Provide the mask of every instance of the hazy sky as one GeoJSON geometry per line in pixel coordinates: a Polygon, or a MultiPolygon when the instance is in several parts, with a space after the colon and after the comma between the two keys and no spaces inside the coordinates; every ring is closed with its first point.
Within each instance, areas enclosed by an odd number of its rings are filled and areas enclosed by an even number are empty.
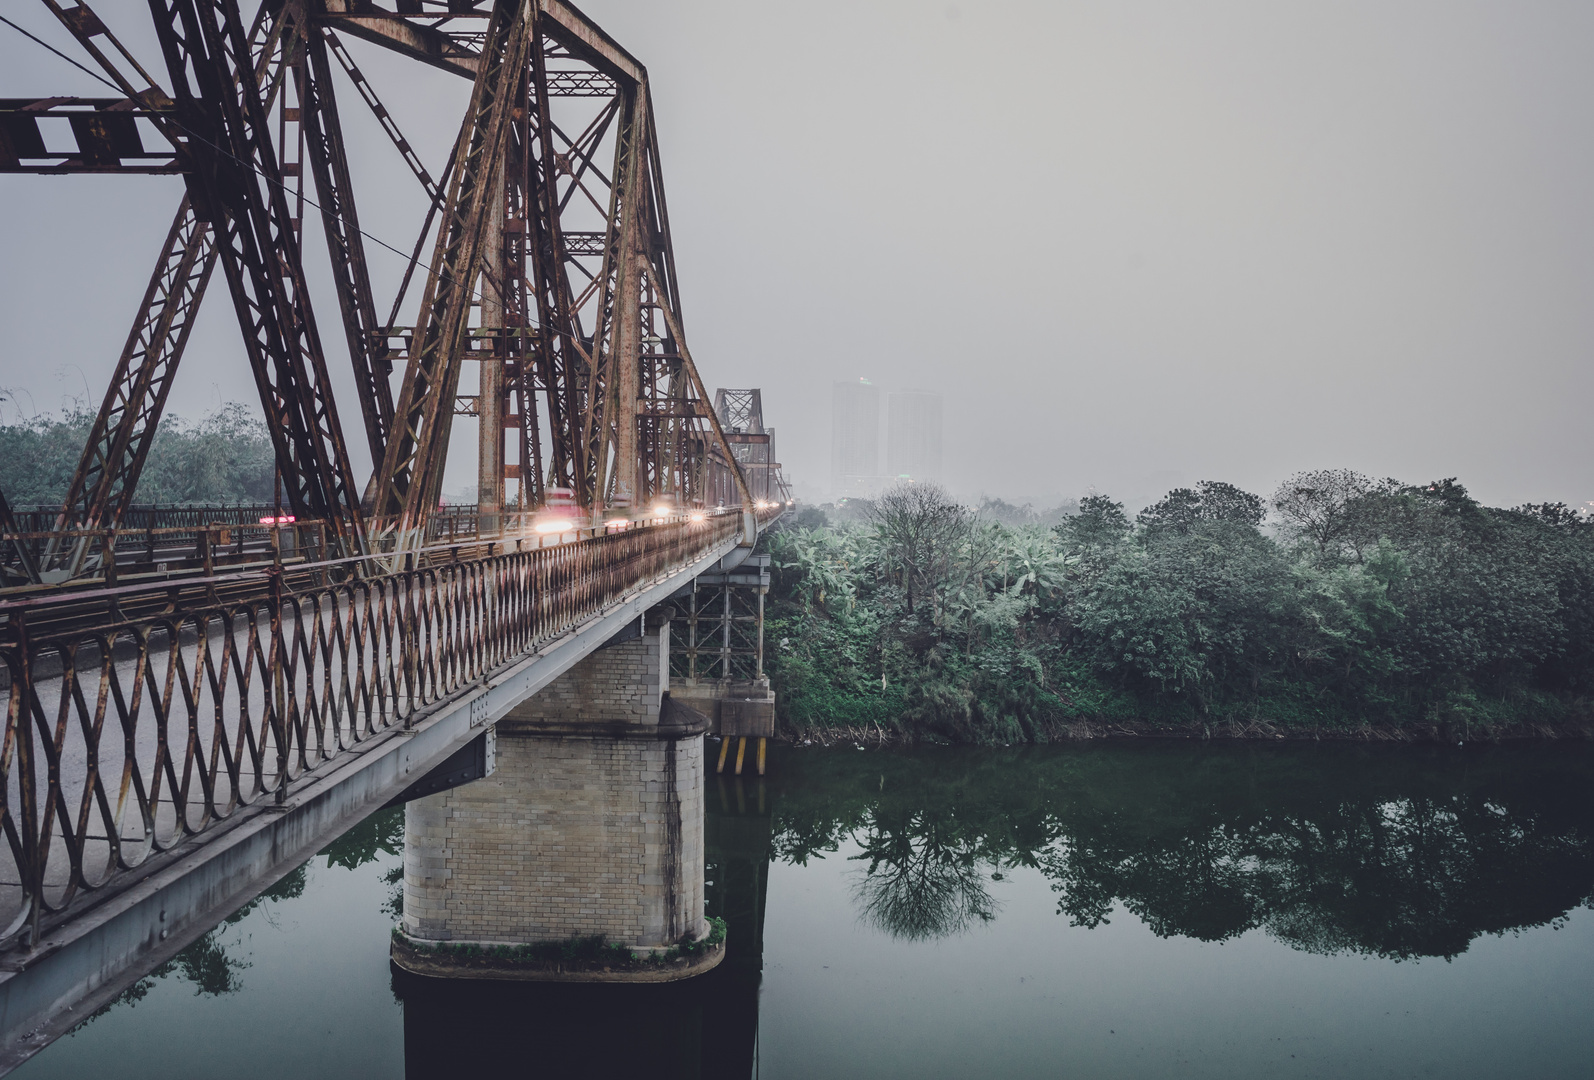
{"type": "MultiPolygon", "coordinates": [[[[1181,480],[1225,479],[1265,494],[1294,469],[1341,465],[1415,481],[1456,474],[1485,501],[1594,500],[1588,420],[1594,321],[1594,7],[1584,3],[974,3],[585,0],[582,7],[649,66],[689,337],[707,385],[760,386],[790,476],[817,489],[828,481],[830,383],[856,377],[945,393],[947,475],[953,489],[1049,500],[1090,488],[1142,500],[1181,480]]],[[[41,410],[77,395],[97,403],[181,191],[179,179],[0,177],[0,382],[41,410]]],[[[440,164],[469,90],[464,81],[392,61],[355,42],[357,56],[429,163],[440,164]]],[[[255,394],[219,274],[172,401],[186,417],[255,394]]],[[[418,188],[374,131],[351,131],[365,228],[406,251],[419,221],[418,188]]],[[[0,95],[106,91],[0,25],[0,95]]],[[[347,366],[330,289],[317,296],[319,318],[338,377],[347,366]]],[[[103,0],[100,13],[146,43],[144,4],[103,0]]],[[[6,14],[71,47],[43,8],[6,0],[6,14]]],[[[371,255],[384,315],[403,260],[379,251],[371,255]]],[[[466,444],[453,455],[451,484],[469,483],[475,458],[466,444]]],[[[361,443],[352,391],[341,398],[351,445],[361,443]]]]}

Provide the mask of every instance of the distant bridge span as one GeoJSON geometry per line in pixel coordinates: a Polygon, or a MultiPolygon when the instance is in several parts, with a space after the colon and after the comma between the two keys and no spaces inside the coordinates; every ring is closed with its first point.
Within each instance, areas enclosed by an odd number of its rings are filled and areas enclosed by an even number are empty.
{"type": "MultiPolygon", "coordinates": [[[[672,785],[699,782],[703,720],[659,722],[670,670],[625,669],[642,721],[539,715],[526,704],[704,574],[720,591],[721,629],[691,600],[687,683],[711,713],[727,685],[738,688],[727,732],[762,737],[774,703],[762,678],[762,600],[752,647],[736,637],[731,591],[768,578],[731,572],[790,500],[755,391],[721,391],[716,410],[687,348],[647,70],[565,0],[267,0],[250,16],[233,0],[150,0],[160,55],[139,59],[82,0],[43,0],[112,95],[0,101],[0,173],[182,176],[185,191],[60,510],[13,510],[0,493],[0,657],[7,709],[0,784],[0,1072],[14,1066],[376,808],[479,775],[495,723],[520,709],[520,761],[535,763],[541,739],[622,739],[667,763],[672,811],[666,864],[634,875],[647,887],[614,903],[648,910],[633,939],[642,949],[701,939],[701,799],[672,785]],[[280,496],[261,520],[140,521],[133,500],[199,307],[218,265],[234,308],[275,452],[280,496]],[[360,219],[336,96],[354,92],[429,205],[393,304],[379,317],[364,249],[372,223],[360,219]],[[471,82],[470,100],[447,162],[429,170],[346,47],[344,35],[471,82]],[[302,228],[319,218],[373,473],[361,484],[351,463],[305,270],[302,228]],[[476,423],[478,500],[468,515],[439,509],[454,417],[476,423]],[[478,365],[478,393],[458,392],[465,362],[478,365]]],[[[405,915],[419,948],[460,921],[447,888],[431,881],[413,895],[444,915],[405,915]]],[[[630,655],[659,657],[669,611],[630,655]]]]}

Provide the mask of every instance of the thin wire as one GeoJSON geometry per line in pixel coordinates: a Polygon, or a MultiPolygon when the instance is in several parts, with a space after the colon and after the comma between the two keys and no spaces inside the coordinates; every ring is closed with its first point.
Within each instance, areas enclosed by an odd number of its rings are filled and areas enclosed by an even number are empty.
{"type": "MultiPolygon", "coordinates": [[[[172,117],[167,121],[193,139],[200,142],[253,172],[268,183],[274,184],[285,193],[298,195],[280,181],[272,178],[252,163],[239,157],[228,150],[193,132],[172,117]]],[[[93,77],[119,94],[123,93],[122,89],[110,81],[36,36],[4,16],[0,16],[0,20],[41,46],[93,77]]],[[[397,255],[411,265],[418,264],[418,257],[413,257],[362,229],[357,230],[362,236],[397,255]]],[[[307,196],[303,196],[305,202],[324,215],[328,213],[324,208],[307,196]]]]}
{"type": "Polygon", "coordinates": [[[0,16],[0,20],[30,39],[120,94],[122,90],[110,81],[36,36],[4,16],[0,16]]]}

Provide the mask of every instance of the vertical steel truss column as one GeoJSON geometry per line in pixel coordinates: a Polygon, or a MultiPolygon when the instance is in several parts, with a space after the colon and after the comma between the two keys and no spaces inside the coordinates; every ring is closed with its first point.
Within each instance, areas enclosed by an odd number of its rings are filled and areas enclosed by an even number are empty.
{"type": "MultiPolygon", "coordinates": [[[[210,227],[198,219],[188,198],[184,198],[179,208],[71,482],[56,530],[116,528],[132,499],[216,258],[210,227]]],[[[81,572],[89,553],[87,539],[62,537],[53,540],[45,556],[46,569],[65,569],[70,577],[81,572]]]]}
{"type": "Polygon", "coordinates": [[[507,168],[501,164],[493,173],[487,190],[497,194],[491,201],[482,244],[482,263],[487,272],[481,286],[480,315],[483,354],[479,357],[478,423],[478,533],[485,535],[498,534],[504,496],[504,475],[505,471],[504,430],[505,399],[504,390],[505,298],[503,294],[510,286],[504,271],[505,209],[502,195],[507,168]]]}
{"type": "Polygon", "coordinates": [[[765,599],[767,592],[767,586],[757,586],[756,628],[755,664],[754,677],[756,681],[764,678],[764,640],[765,618],[765,599]]]}
{"type": "Polygon", "coordinates": [[[530,93],[536,100],[528,102],[528,186],[526,239],[535,296],[537,327],[534,361],[522,364],[519,391],[523,425],[531,424],[537,416],[534,388],[541,388],[548,415],[549,459],[543,462],[538,432],[523,430],[523,449],[531,456],[532,474],[528,482],[526,457],[521,464],[523,492],[528,506],[543,502],[545,476],[553,486],[571,488],[584,503],[591,500],[585,484],[588,456],[580,439],[584,378],[592,357],[583,353],[571,288],[560,216],[561,202],[558,191],[559,159],[554,147],[545,51],[540,14],[531,59],[530,93]]]}
{"type": "MultiPolygon", "coordinates": [[[[625,106],[620,132],[615,191],[619,198],[617,249],[618,265],[614,276],[618,299],[613,308],[612,357],[607,365],[613,388],[604,397],[614,411],[612,423],[601,426],[604,437],[613,439],[612,479],[605,486],[600,475],[598,490],[606,490],[609,500],[624,505],[636,505],[646,493],[639,491],[638,405],[642,400],[641,352],[643,347],[644,295],[650,291],[646,273],[648,237],[643,234],[642,160],[647,140],[646,98],[636,93],[625,106]]],[[[600,450],[598,461],[600,469],[606,464],[607,454],[600,450]]]]}
{"type": "MultiPolygon", "coordinates": [[[[219,257],[231,291],[289,500],[295,514],[326,519],[335,541],[342,550],[358,550],[360,508],[303,275],[296,217],[289,211],[277,155],[270,141],[267,110],[234,0],[149,0],[170,76],[190,162],[189,191],[199,218],[210,222],[217,235],[219,257]]],[[[287,57],[300,45],[297,32],[280,34],[278,46],[287,57]]]]}
{"type": "Polygon", "coordinates": [[[40,579],[38,569],[27,542],[23,537],[3,491],[0,491],[0,531],[9,536],[22,575],[28,582],[37,583],[40,579]]]}
{"type": "Polygon", "coordinates": [[[449,193],[422,302],[423,325],[419,326],[377,482],[376,514],[392,519],[381,526],[392,531],[392,544],[403,548],[421,539],[440,486],[461,362],[461,350],[479,266],[481,241],[491,199],[491,179],[503,155],[516,74],[525,67],[529,28],[520,0],[497,0],[484,38],[476,81],[449,187],[449,193]]]}
{"type": "Polygon", "coordinates": [[[720,585],[722,606],[722,624],[720,634],[720,678],[729,679],[733,677],[732,658],[732,634],[734,623],[732,608],[732,586],[728,580],[720,585]]]}
{"type": "Polygon", "coordinates": [[[604,272],[599,282],[588,412],[582,442],[593,452],[593,487],[613,502],[637,504],[665,494],[685,502],[706,502],[697,461],[716,437],[702,427],[701,384],[687,369],[690,365],[676,344],[678,331],[664,334],[655,313],[667,309],[678,320],[673,260],[646,82],[620,89],[615,171],[605,242],[604,272]]]}
{"type": "MultiPolygon", "coordinates": [[[[500,178],[494,189],[500,193],[496,224],[488,229],[498,243],[496,257],[484,261],[501,283],[501,314],[492,334],[494,354],[501,366],[500,383],[493,397],[498,406],[499,426],[493,443],[501,502],[507,501],[508,479],[517,478],[516,505],[523,510],[529,506],[531,489],[536,488],[540,457],[536,405],[527,352],[531,322],[527,281],[528,217],[532,201],[530,195],[531,138],[530,91],[531,65],[515,73],[514,97],[500,178]],[[516,431],[517,461],[511,469],[506,464],[506,431],[516,431]]],[[[533,25],[528,52],[534,52],[536,31],[533,25]]],[[[485,441],[488,430],[484,418],[482,432],[485,441]]],[[[484,312],[483,325],[489,324],[484,312]]]]}
{"type": "Polygon", "coordinates": [[[699,623],[697,603],[698,590],[694,587],[689,595],[687,658],[688,658],[687,685],[695,687],[698,674],[698,631],[699,623]]]}
{"type": "Polygon", "coordinates": [[[588,501],[583,505],[595,505],[603,499],[629,504],[635,490],[635,409],[638,396],[637,353],[640,346],[636,325],[642,285],[636,257],[636,161],[639,151],[641,87],[621,84],[619,95],[619,113],[616,128],[616,155],[605,233],[603,271],[599,283],[586,402],[580,441],[589,458],[586,480],[588,501]],[[629,465],[609,461],[621,437],[629,449],[629,465]],[[624,485],[623,491],[611,486],[611,480],[624,485]]]}
{"type": "MultiPolygon", "coordinates": [[[[670,494],[683,503],[707,505],[724,502],[704,484],[706,457],[714,452],[715,434],[703,423],[708,412],[706,399],[700,398],[689,362],[669,318],[679,327],[680,309],[666,201],[657,142],[657,128],[650,121],[639,180],[645,222],[642,229],[649,242],[646,254],[647,289],[643,311],[643,404],[639,409],[642,483],[654,494],[670,494]]],[[[644,85],[643,99],[650,118],[652,114],[651,90],[644,85]]]]}
{"type": "Polygon", "coordinates": [[[326,30],[310,25],[299,4],[295,25],[304,37],[307,63],[295,66],[302,120],[338,300],[373,464],[381,462],[393,414],[387,339],[380,334],[338,112],[327,51],[326,30]]]}

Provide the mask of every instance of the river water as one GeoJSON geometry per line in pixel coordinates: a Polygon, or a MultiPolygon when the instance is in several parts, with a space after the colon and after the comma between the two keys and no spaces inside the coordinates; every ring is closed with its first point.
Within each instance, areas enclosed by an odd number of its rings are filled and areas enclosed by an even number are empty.
{"type": "Polygon", "coordinates": [[[1455,748],[1322,744],[1212,745],[1132,741],[1004,750],[796,748],[773,751],[768,778],[710,778],[707,829],[711,910],[730,922],[728,959],[713,973],[669,987],[554,987],[421,981],[391,971],[386,953],[397,900],[403,816],[380,814],[18,1071],[19,1077],[221,1078],[538,1076],[767,1077],[1590,1077],[1594,1063],[1594,748],[1578,745],[1455,748]]]}

